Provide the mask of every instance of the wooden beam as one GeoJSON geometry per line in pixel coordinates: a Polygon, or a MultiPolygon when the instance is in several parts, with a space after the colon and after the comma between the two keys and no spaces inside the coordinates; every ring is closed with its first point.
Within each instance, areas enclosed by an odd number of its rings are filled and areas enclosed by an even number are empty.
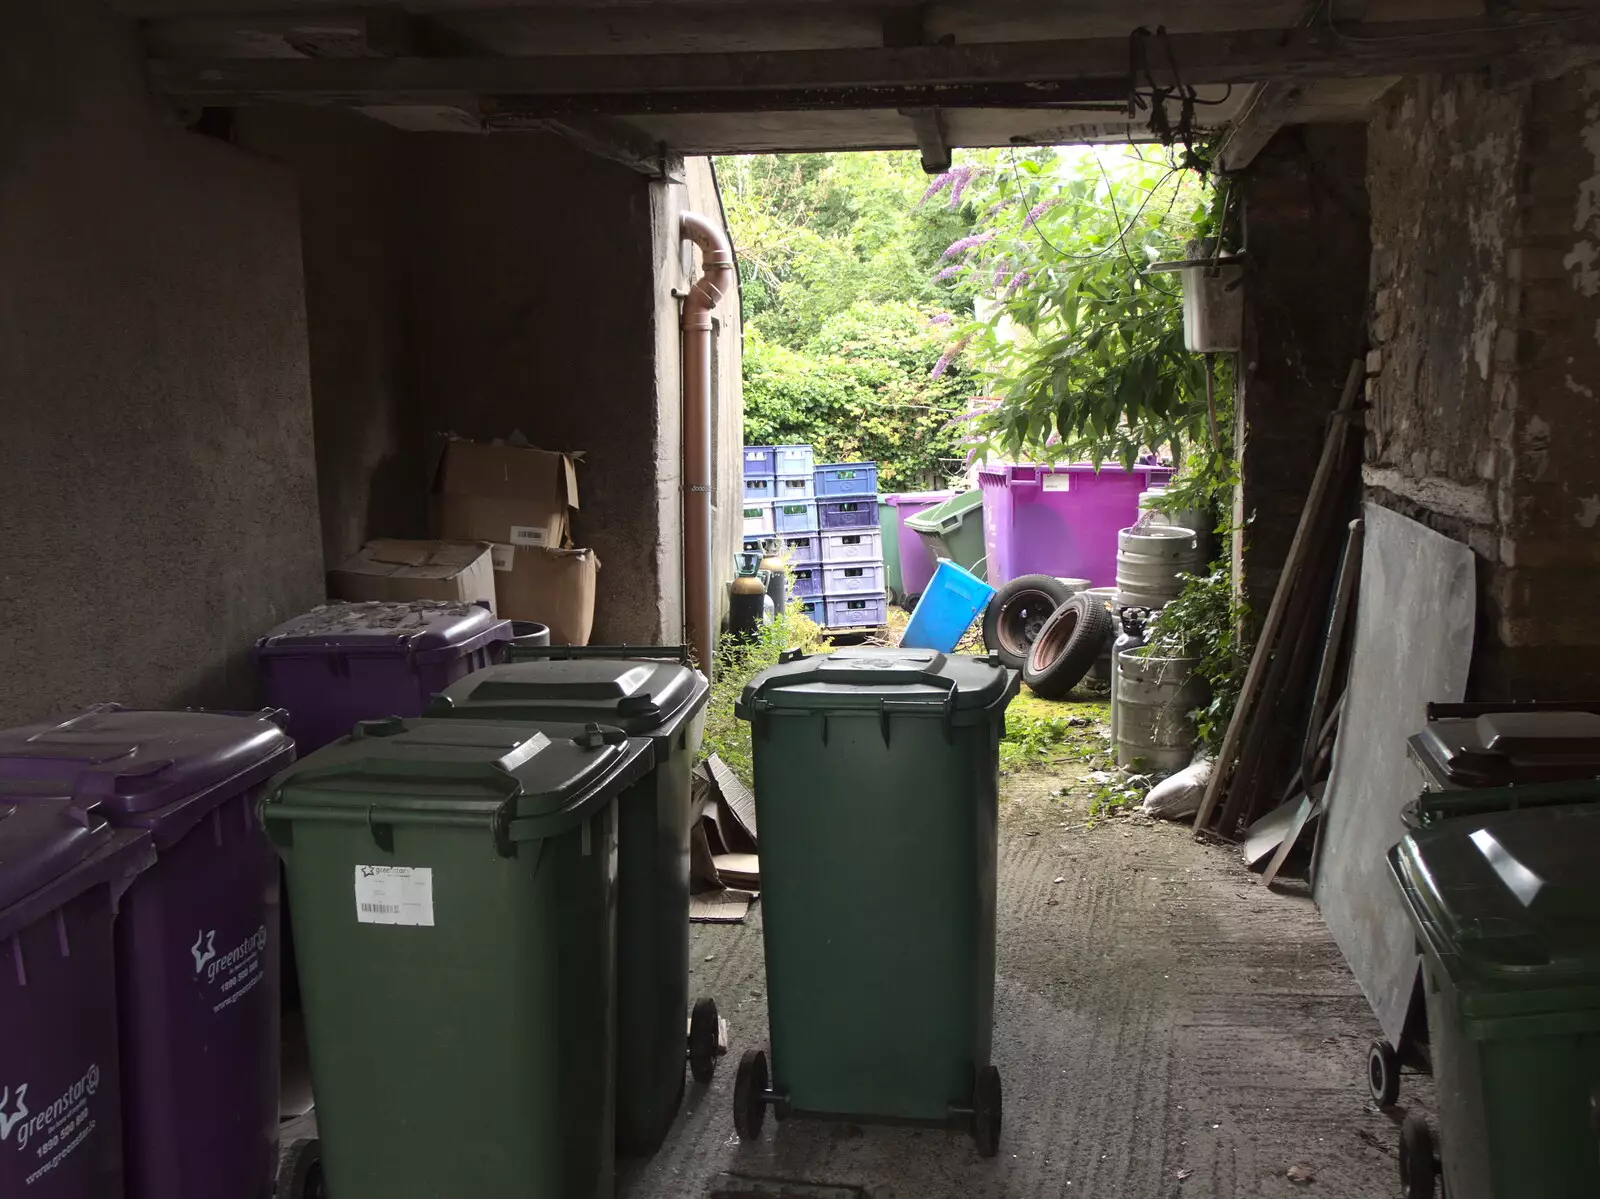
{"type": "Polygon", "coordinates": [[[482,120],[489,131],[544,130],[555,134],[596,156],[626,167],[650,179],[677,182],[683,181],[683,156],[669,150],[665,144],[651,139],[643,130],[625,121],[613,118],[573,116],[560,119],[527,118],[517,113],[499,112],[491,99],[481,108],[482,120]]]}
{"type": "Polygon", "coordinates": [[[220,54],[241,57],[393,57],[426,53],[419,20],[396,6],[228,17],[211,15],[177,17],[148,22],[143,31],[147,51],[160,58],[220,54]]]}
{"type": "MultiPolygon", "coordinates": [[[[638,113],[678,111],[727,111],[730,103],[761,109],[1016,106],[1126,95],[1129,43],[1124,37],[1064,41],[698,54],[324,60],[156,60],[149,65],[155,90],[202,104],[455,104],[475,95],[517,97],[522,111],[638,113]]],[[[1506,16],[1461,20],[1183,34],[1149,44],[1150,69],[1158,85],[1239,84],[1460,71],[1584,47],[1590,60],[1600,58],[1600,15],[1584,13],[1561,18],[1506,16]]]]}
{"type": "Polygon", "coordinates": [[[1273,80],[1254,86],[1242,112],[1229,127],[1215,157],[1215,169],[1220,173],[1229,173],[1241,170],[1249,165],[1277,132],[1287,123],[1307,91],[1307,85],[1273,80]]]}
{"type": "Polygon", "coordinates": [[[936,175],[948,170],[952,162],[951,150],[941,114],[939,108],[900,109],[901,115],[909,119],[919,148],[922,168],[926,174],[936,175]]]}

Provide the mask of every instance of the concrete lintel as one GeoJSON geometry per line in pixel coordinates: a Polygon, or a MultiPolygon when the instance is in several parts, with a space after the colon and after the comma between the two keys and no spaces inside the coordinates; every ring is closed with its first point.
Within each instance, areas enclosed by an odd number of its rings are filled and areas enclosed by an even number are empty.
{"type": "Polygon", "coordinates": [[[1414,478],[1394,469],[1368,464],[1361,469],[1365,486],[1383,489],[1433,512],[1487,528],[1493,525],[1493,504],[1488,484],[1468,485],[1437,477],[1414,478]]]}

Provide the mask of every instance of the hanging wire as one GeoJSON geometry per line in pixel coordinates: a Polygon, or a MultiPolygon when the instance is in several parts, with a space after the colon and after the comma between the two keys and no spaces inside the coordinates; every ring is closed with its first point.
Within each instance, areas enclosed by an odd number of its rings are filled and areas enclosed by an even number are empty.
{"type": "MultiPolygon", "coordinates": [[[[1091,261],[1103,258],[1114,252],[1119,244],[1132,229],[1156,193],[1183,168],[1173,166],[1147,192],[1145,198],[1133,215],[1126,229],[1120,229],[1117,238],[1101,249],[1089,254],[1074,254],[1063,251],[1047,238],[1037,221],[1031,223],[1041,242],[1060,258],[1071,261],[1091,261]]],[[[1017,184],[1018,201],[1022,208],[1025,232],[1028,226],[1027,215],[1034,205],[1027,203],[1023,193],[1023,187],[1016,161],[1015,150],[1010,148],[1010,156],[1013,176],[1017,184]]],[[[1167,211],[1171,212],[1181,191],[1181,187],[1175,190],[1167,211]]],[[[1113,197],[1112,205],[1114,218],[1120,227],[1121,220],[1113,197]]],[[[1097,151],[1095,155],[1097,166],[1099,162],[1097,151]]],[[[1100,173],[1105,174],[1103,166],[1100,173]]]]}

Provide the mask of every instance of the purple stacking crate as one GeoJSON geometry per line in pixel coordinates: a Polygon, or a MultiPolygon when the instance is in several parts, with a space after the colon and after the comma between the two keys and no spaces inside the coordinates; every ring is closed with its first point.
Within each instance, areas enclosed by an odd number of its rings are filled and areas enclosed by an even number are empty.
{"type": "Polygon", "coordinates": [[[787,575],[790,594],[800,597],[809,598],[820,597],[823,593],[823,566],[811,565],[791,567],[787,575]]]}
{"type": "Polygon", "coordinates": [[[776,477],[775,501],[780,504],[784,502],[810,500],[816,498],[812,475],[781,475],[776,477]]]}
{"type": "Polygon", "coordinates": [[[16,804],[0,781],[0,996],[0,1028],[4,1046],[0,1079],[0,1196],[63,1199],[122,1199],[124,1193],[122,1098],[113,915],[130,880],[155,860],[148,834],[113,830],[95,804],[33,795],[16,804]]]}
{"type": "Polygon", "coordinates": [[[854,563],[880,563],[884,560],[881,530],[862,528],[854,530],[825,532],[821,534],[823,563],[830,564],[847,562],[854,563]]]}
{"type": "Polygon", "coordinates": [[[820,626],[826,624],[826,611],[824,599],[820,596],[814,597],[798,597],[800,613],[820,626]]]}
{"type": "Polygon", "coordinates": [[[820,465],[814,469],[816,496],[820,498],[831,496],[852,496],[877,493],[878,468],[876,462],[861,462],[820,465]]]}
{"type": "Polygon", "coordinates": [[[805,500],[804,501],[778,502],[773,506],[773,518],[776,531],[780,534],[814,532],[818,527],[818,512],[816,500],[805,500]]]}
{"type": "Polygon", "coordinates": [[[1042,574],[1060,578],[1088,578],[1095,587],[1115,584],[1118,532],[1137,521],[1139,493],[1168,480],[1174,471],[1160,466],[1135,466],[1131,471],[1115,465],[1074,464],[1061,466],[1019,465],[984,466],[980,469],[988,582],[997,587],[1023,575],[1042,574]]]}
{"type": "Polygon", "coordinates": [[[787,534],[782,537],[784,558],[793,566],[819,565],[823,562],[822,537],[820,533],[809,530],[803,532],[787,534]]]}
{"type": "Polygon", "coordinates": [[[746,477],[757,476],[771,477],[777,473],[776,460],[776,448],[771,446],[745,446],[743,450],[743,472],[746,477]]]}
{"type": "Polygon", "coordinates": [[[833,497],[816,501],[820,527],[824,531],[843,529],[878,529],[878,502],[875,494],[844,497],[833,497]]]}
{"type": "Polygon", "coordinates": [[[0,796],[20,806],[47,795],[94,803],[114,828],[147,833],[156,861],[128,885],[115,925],[126,1199],[269,1199],[278,1166],[279,1069],[279,876],[276,856],[258,824],[257,801],[270,778],[294,760],[294,745],[281,726],[282,712],[253,713],[136,711],[105,703],[69,719],[0,732],[0,796]]]}
{"type": "Polygon", "coordinates": [[[745,502],[770,503],[777,493],[775,476],[754,476],[746,475],[743,480],[743,498],[745,502]]]}
{"type": "Polygon", "coordinates": [[[919,596],[931,580],[935,565],[935,561],[922,536],[906,526],[906,519],[954,497],[955,493],[947,490],[913,493],[891,494],[882,497],[881,502],[893,507],[896,512],[894,524],[898,548],[901,586],[905,596],[919,596]]]}
{"type": "Polygon", "coordinates": [[[267,703],[289,711],[289,730],[303,756],[349,733],[358,721],[388,716],[419,717],[433,696],[461,677],[499,661],[512,634],[512,622],[498,619],[483,606],[464,602],[423,600],[406,603],[373,602],[324,605],[278,627],[256,642],[255,655],[267,703]]]}
{"type": "Polygon", "coordinates": [[[848,595],[884,596],[885,592],[885,571],[882,563],[825,563],[822,569],[822,584],[825,595],[830,599],[848,595]]]}
{"type": "Polygon", "coordinates": [[[874,596],[866,595],[828,596],[825,600],[827,619],[824,627],[831,629],[877,627],[886,624],[887,606],[886,598],[882,594],[874,596]]]}

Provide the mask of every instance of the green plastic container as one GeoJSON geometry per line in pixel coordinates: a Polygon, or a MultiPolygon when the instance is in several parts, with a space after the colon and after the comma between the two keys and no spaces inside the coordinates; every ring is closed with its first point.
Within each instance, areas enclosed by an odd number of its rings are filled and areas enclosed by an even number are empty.
{"type": "Polygon", "coordinates": [[[886,584],[889,595],[894,602],[902,602],[904,598],[904,585],[901,570],[901,559],[899,543],[899,513],[895,506],[886,502],[886,496],[880,493],[877,498],[882,551],[885,568],[886,584]]]}
{"type": "MultiPolygon", "coordinates": [[[[598,722],[653,740],[655,767],[620,797],[618,868],[618,968],[617,1145],[626,1154],[654,1152],[668,1132],[683,1096],[688,994],[690,833],[692,824],[691,770],[701,743],[709,684],[691,665],[686,648],[574,647],[513,647],[511,663],[483,669],[451,685],[426,711],[430,717],[487,720],[499,723],[598,722]]],[[[714,1004],[698,1003],[689,1048],[697,1079],[710,1082],[718,1047],[718,1019],[714,1004]]]]}
{"type": "Polygon", "coordinates": [[[275,780],[262,806],[263,820],[286,866],[327,1192],[342,1199],[437,1199],[444,1195],[564,1199],[605,1199],[613,1193],[616,797],[652,767],[652,742],[598,726],[510,726],[471,722],[392,718],[362,723],[353,735],[316,752],[275,780]]]}
{"type": "MultiPolygon", "coordinates": [[[[1390,853],[1391,868],[1415,928],[1421,955],[1438,1106],[1445,1188],[1451,1199],[1587,1199],[1600,1194],[1600,870],[1600,808],[1587,804],[1459,817],[1407,835],[1390,853]]],[[[1411,1167],[1411,1194],[1431,1194],[1422,1172],[1432,1164],[1431,1139],[1419,1117],[1412,1116],[1403,1131],[1402,1168],[1411,1167]]]]}
{"type": "Polygon", "coordinates": [[[994,975],[997,779],[1004,711],[1020,682],[995,659],[944,655],[931,650],[864,648],[790,659],[756,676],[742,694],[735,711],[752,725],[756,803],[761,832],[762,901],[772,1056],[770,1076],[761,1050],[746,1053],[735,1087],[736,1125],[745,1136],[758,1135],[767,1104],[792,1112],[856,1120],[906,1121],[971,1128],[985,1153],[994,1153],[999,1132],[999,1078],[990,1061],[994,975]]]}
{"type": "Polygon", "coordinates": [[[933,508],[906,518],[906,526],[922,537],[934,559],[947,558],[981,579],[986,579],[986,554],[983,525],[982,492],[975,489],[957,495],[933,508]]]}

